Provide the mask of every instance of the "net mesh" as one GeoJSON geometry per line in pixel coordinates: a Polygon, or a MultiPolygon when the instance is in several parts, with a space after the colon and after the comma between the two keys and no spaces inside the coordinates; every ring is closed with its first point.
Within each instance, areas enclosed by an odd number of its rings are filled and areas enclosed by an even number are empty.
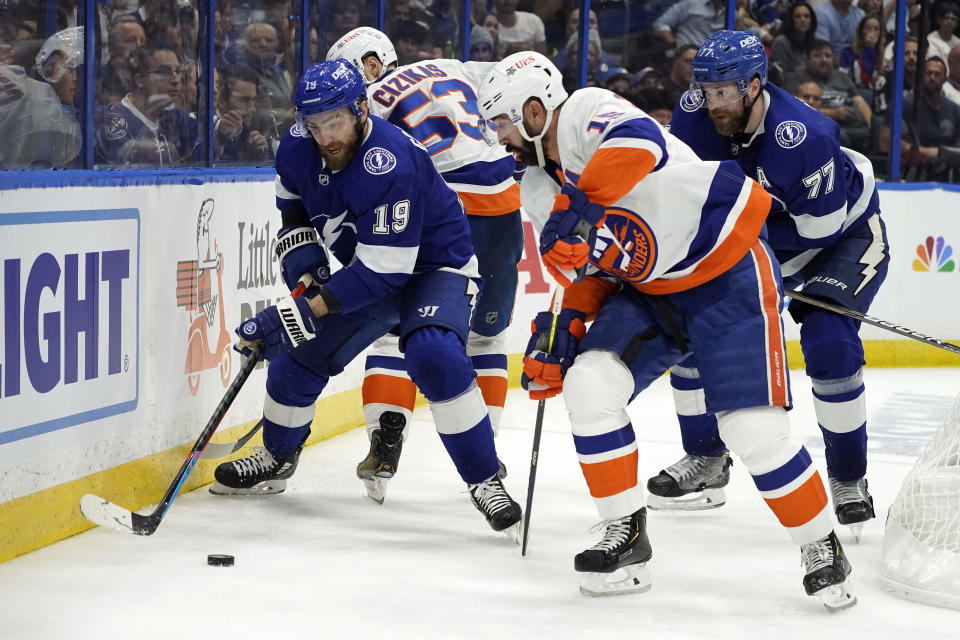
{"type": "Polygon", "coordinates": [[[947,416],[907,476],[889,512],[883,542],[883,577],[885,586],[901,595],[930,603],[960,608],[960,396],[957,396],[947,416]]]}

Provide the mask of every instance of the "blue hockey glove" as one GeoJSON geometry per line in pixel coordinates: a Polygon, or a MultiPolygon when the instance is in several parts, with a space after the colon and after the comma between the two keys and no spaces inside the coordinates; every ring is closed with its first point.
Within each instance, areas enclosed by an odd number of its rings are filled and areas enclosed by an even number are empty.
{"type": "Polygon", "coordinates": [[[539,250],[548,272],[564,287],[583,278],[583,271],[596,240],[596,229],[602,225],[605,218],[605,210],[603,206],[591,202],[583,192],[571,183],[566,183],[556,198],[553,211],[541,231],[539,250]]]}
{"type": "Polygon", "coordinates": [[[263,358],[269,361],[287,353],[296,347],[315,337],[321,327],[319,321],[313,314],[306,299],[302,297],[283,299],[276,304],[265,309],[239,327],[235,331],[240,339],[234,346],[235,350],[248,357],[253,353],[248,343],[260,342],[264,344],[263,358]]]}
{"type": "Polygon", "coordinates": [[[288,226],[280,229],[275,249],[275,255],[280,263],[283,280],[292,293],[298,290],[305,275],[306,277],[304,285],[306,297],[311,298],[318,294],[320,285],[325,284],[330,278],[329,260],[325,249],[318,241],[316,230],[312,227],[305,226],[297,227],[288,226]]]}
{"type": "Polygon", "coordinates": [[[542,400],[555,396],[562,391],[563,379],[567,370],[572,364],[578,352],[580,341],[586,333],[585,314],[575,309],[567,308],[562,310],[556,319],[552,349],[549,348],[551,330],[554,318],[551,312],[539,312],[532,323],[532,335],[526,348],[521,383],[522,388],[528,391],[531,399],[542,400]]]}

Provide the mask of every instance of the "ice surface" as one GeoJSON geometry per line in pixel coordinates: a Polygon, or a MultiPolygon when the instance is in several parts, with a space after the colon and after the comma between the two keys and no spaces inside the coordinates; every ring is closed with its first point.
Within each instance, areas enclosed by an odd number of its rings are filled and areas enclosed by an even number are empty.
{"type": "MultiPolygon", "coordinates": [[[[307,449],[285,495],[251,498],[211,496],[204,489],[178,497],[155,535],[145,538],[98,528],[0,565],[0,639],[58,639],[283,638],[607,638],[617,634],[646,639],[838,638],[884,640],[956,638],[960,613],[908,602],[881,591],[878,581],[883,520],[904,476],[960,390],[960,369],[866,369],[871,434],[869,479],[879,518],[867,524],[859,546],[843,528],[839,533],[854,566],[852,579],[860,604],[834,616],[802,591],[799,553],[758,496],[745,468],[736,461],[724,508],[692,514],[650,513],[653,588],[645,594],[595,599],[580,596],[572,556],[597,541],[587,530],[598,519],[576,460],[562,399],[548,400],[527,557],[489,527],[472,505],[434,431],[428,409],[418,409],[398,472],[381,507],[368,498],[353,469],[368,449],[362,428],[307,449]],[[237,566],[222,569],[205,564],[207,553],[234,554],[237,566]]],[[[638,436],[642,482],[682,455],[668,382],[664,377],[635,401],[630,410],[638,436]]],[[[518,502],[524,503],[536,406],[518,390],[510,392],[497,447],[509,470],[506,486],[518,502]]],[[[823,451],[806,377],[794,370],[794,435],[807,444],[824,477],[823,451]]]]}

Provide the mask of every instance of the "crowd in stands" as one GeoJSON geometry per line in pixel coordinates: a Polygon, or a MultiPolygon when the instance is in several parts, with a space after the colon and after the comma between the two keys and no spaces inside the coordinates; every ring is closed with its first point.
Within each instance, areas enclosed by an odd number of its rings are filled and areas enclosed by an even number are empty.
{"type": "MultiPolygon", "coordinates": [[[[95,13],[95,161],[98,166],[156,166],[204,164],[205,86],[199,62],[205,34],[205,4],[195,0],[98,0],[95,13]]],[[[882,176],[890,148],[895,0],[736,0],[736,29],[754,32],[768,48],[771,79],[841,125],[843,144],[871,156],[882,176]]],[[[216,0],[214,30],[214,160],[223,164],[270,164],[280,139],[293,120],[291,97],[300,68],[300,2],[292,0],[216,0]]],[[[33,136],[56,144],[23,142],[0,150],[0,167],[80,167],[79,108],[83,103],[76,69],[83,64],[83,30],[76,0],[1,0],[0,5],[0,131],[47,130],[33,136]],[[15,127],[10,105],[18,93],[33,106],[27,126],[15,127]]],[[[727,24],[728,0],[601,0],[591,4],[586,57],[586,85],[611,88],[665,124],[691,79],[691,62],[702,40],[727,24]]],[[[931,0],[923,12],[918,0],[908,0],[901,155],[903,178],[952,180],[960,153],[960,8],[951,0],[931,0]]],[[[473,0],[469,36],[470,60],[493,61],[530,48],[548,55],[563,73],[568,91],[580,86],[579,4],[572,0],[473,0]]],[[[441,57],[458,57],[462,51],[459,3],[455,0],[387,0],[384,30],[393,42],[401,65],[441,57]]],[[[306,62],[321,60],[332,43],[357,25],[376,25],[376,3],[353,0],[310,0],[306,62]]]]}

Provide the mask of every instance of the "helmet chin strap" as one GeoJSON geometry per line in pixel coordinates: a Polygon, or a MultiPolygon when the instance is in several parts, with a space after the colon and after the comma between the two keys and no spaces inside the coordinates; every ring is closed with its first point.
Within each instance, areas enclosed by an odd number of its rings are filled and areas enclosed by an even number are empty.
{"type": "Polygon", "coordinates": [[[747,104],[748,94],[745,94],[742,98],[742,102],[744,110],[744,118],[743,123],[738,132],[733,135],[737,136],[742,135],[749,124],[753,109],[760,98],[762,91],[751,103],[747,104]]]}
{"type": "Polygon", "coordinates": [[[546,120],[543,128],[540,133],[534,136],[528,135],[521,120],[520,134],[527,140],[533,143],[537,156],[538,167],[542,168],[545,166],[546,160],[542,144],[542,137],[551,125],[552,119],[554,114],[554,110],[546,110],[546,120]]]}

